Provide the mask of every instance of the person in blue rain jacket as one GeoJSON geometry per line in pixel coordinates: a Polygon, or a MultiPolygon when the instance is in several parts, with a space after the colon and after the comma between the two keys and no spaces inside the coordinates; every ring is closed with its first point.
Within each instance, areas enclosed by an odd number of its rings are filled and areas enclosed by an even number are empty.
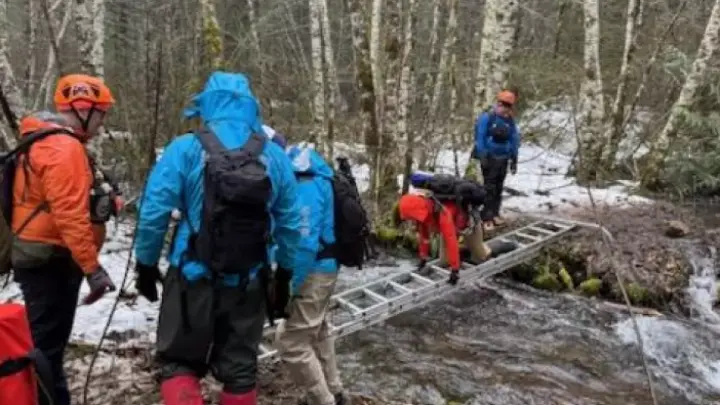
{"type": "MultiPolygon", "coordinates": [[[[335,287],[338,273],[338,263],[324,246],[331,246],[335,243],[334,218],[333,170],[318,153],[306,144],[288,147],[287,152],[292,161],[298,183],[298,193],[301,209],[301,231],[303,235],[302,244],[304,248],[317,253],[315,263],[305,272],[295,270],[292,274],[291,289],[295,295],[287,307],[287,318],[282,328],[278,329],[277,339],[279,352],[296,384],[306,390],[306,401],[308,405],[332,405],[344,403],[343,389],[336,363],[334,338],[323,339],[328,330],[326,317],[330,299],[335,287]]],[[[279,264],[277,272],[281,273],[285,270],[279,264]]]]}
{"type": "Polygon", "coordinates": [[[505,221],[500,214],[503,188],[509,165],[510,173],[515,174],[517,170],[517,162],[520,143],[520,134],[513,117],[513,111],[517,96],[513,91],[503,90],[497,94],[497,103],[489,110],[484,112],[477,118],[474,129],[475,140],[472,157],[480,161],[480,168],[487,194],[484,206],[481,213],[484,229],[489,232],[496,226],[504,225],[505,221]]]}
{"type": "MultiPolygon", "coordinates": [[[[205,264],[188,257],[191,235],[201,227],[204,184],[204,150],[196,134],[188,133],[173,139],[167,146],[150,174],[141,200],[135,249],[138,292],[152,302],[158,300],[156,284],[161,278],[158,265],[172,210],[177,207],[183,214],[169,252],[170,267],[165,277],[157,340],[158,357],[161,365],[161,394],[165,405],[203,405],[199,381],[209,368],[224,387],[220,397],[220,405],[257,405],[256,378],[258,349],[265,320],[267,291],[261,282],[258,271],[269,263],[259,263],[251,276],[241,300],[236,276],[222,275],[221,279],[212,278],[205,264]]],[[[253,133],[262,134],[262,125],[258,102],[251,90],[248,79],[242,74],[217,71],[211,74],[202,91],[193,98],[192,106],[185,111],[186,118],[200,118],[203,126],[211,131],[225,148],[232,149],[243,147],[253,133]]],[[[272,190],[267,206],[270,218],[272,241],[277,244],[275,258],[280,266],[305,273],[314,260],[314,253],[303,249],[303,220],[296,180],[290,160],[277,144],[265,141],[260,158],[266,167],[272,190]]],[[[232,235],[236,238],[244,237],[263,238],[263,235],[232,235]]]]}

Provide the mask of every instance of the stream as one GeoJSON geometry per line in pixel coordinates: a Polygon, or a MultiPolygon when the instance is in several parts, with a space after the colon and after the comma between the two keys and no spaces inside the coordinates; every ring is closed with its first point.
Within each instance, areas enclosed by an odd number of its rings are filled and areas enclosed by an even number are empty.
{"type": "MultiPolygon", "coordinates": [[[[347,388],[351,391],[415,404],[512,405],[538,404],[597,405],[601,404],[636,405],[653,404],[633,323],[626,312],[610,309],[596,301],[566,294],[560,295],[540,291],[502,279],[487,283],[465,286],[442,299],[342,339],[338,342],[339,362],[347,388]]],[[[720,317],[712,309],[715,268],[711,265],[713,257],[695,257],[696,274],[687,290],[695,308],[693,318],[635,316],[638,326],[642,333],[645,354],[651,371],[658,404],[720,404],[720,317]]],[[[339,282],[341,289],[398,271],[398,267],[369,269],[370,275],[347,269],[339,282]]],[[[400,266],[411,266],[405,260],[400,266]]]]}

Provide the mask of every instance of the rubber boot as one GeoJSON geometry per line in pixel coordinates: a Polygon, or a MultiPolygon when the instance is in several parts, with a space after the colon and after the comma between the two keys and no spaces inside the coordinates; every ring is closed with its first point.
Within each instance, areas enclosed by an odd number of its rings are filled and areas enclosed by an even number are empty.
{"type": "Polygon", "coordinates": [[[197,377],[186,375],[181,375],[165,380],[161,385],[161,395],[163,399],[164,405],[204,405],[199,381],[197,377]]]}
{"type": "Polygon", "coordinates": [[[248,392],[240,394],[233,394],[225,392],[221,392],[220,397],[220,405],[257,405],[257,391],[253,390],[248,392]]]}

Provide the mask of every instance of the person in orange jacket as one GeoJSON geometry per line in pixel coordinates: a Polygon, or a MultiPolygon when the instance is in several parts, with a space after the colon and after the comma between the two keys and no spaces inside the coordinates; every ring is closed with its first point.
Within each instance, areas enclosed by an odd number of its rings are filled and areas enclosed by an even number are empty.
{"type": "Polygon", "coordinates": [[[94,212],[108,210],[98,206],[98,196],[93,191],[97,186],[94,173],[84,144],[98,133],[108,111],[115,102],[110,90],[101,79],[91,76],[74,74],[60,78],[54,96],[57,113],[41,112],[24,117],[20,122],[21,150],[15,159],[12,181],[11,228],[13,233],[12,260],[15,281],[19,284],[26,306],[34,344],[47,358],[53,375],[54,385],[51,389],[54,405],[70,405],[70,397],[63,369],[63,358],[73,325],[81,282],[85,278],[91,293],[83,299],[83,304],[91,304],[116,287],[98,260],[100,234],[96,232],[102,230],[94,212]]]}
{"type": "MultiPolygon", "coordinates": [[[[442,237],[441,252],[440,257],[446,261],[451,271],[448,283],[455,285],[459,278],[459,270],[461,266],[460,249],[458,238],[458,233],[466,230],[471,223],[466,212],[454,203],[449,201],[441,202],[427,196],[414,194],[406,194],[401,197],[396,207],[395,222],[411,220],[415,222],[418,228],[419,242],[420,268],[424,268],[430,254],[430,236],[432,232],[439,232],[442,237]]],[[[482,226],[478,224],[465,237],[465,242],[471,253],[473,261],[480,262],[488,259],[492,253],[490,248],[484,243],[483,238],[482,226]]]]}

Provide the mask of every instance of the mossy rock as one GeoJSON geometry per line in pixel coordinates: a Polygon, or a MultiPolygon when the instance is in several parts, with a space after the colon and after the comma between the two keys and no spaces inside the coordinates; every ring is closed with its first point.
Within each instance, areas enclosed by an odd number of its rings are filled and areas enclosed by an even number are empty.
{"type": "Polygon", "coordinates": [[[631,303],[634,305],[645,304],[650,300],[650,293],[648,289],[636,283],[630,283],[626,286],[626,290],[631,303]]]}
{"type": "Polygon", "coordinates": [[[562,284],[558,278],[556,274],[548,272],[544,272],[537,275],[533,278],[532,284],[535,288],[552,291],[560,291],[562,288],[562,284]]]}
{"type": "Polygon", "coordinates": [[[603,284],[602,280],[596,277],[592,277],[585,280],[579,285],[579,289],[583,295],[588,296],[595,296],[599,295],[603,284]]]}
{"type": "Polygon", "coordinates": [[[385,226],[376,227],[375,233],[379,241],[389,244],[395,243],[401,236],[400,231],[396,228],[385,226]]]}

